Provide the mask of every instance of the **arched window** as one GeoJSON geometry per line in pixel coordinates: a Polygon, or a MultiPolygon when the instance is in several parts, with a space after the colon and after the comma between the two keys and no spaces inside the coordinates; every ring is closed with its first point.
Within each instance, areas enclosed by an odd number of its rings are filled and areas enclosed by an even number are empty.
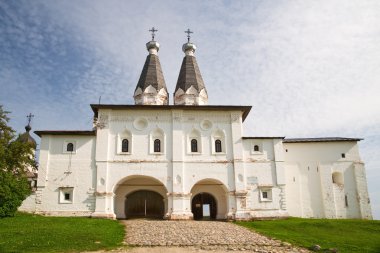
{"type": "Polygon", "coordinates": [[[191,152],[198,152],[198,148],[197,141],[196,139],[192,139],[191,142],[191,152]]]}
{"type": "Polygon", "coordinates": [[[154,142],[154,152],[161,152],[161,141],[159,139],[155,139],[154,142]]]}
{"type": "Polygon", "coordinates": [[[74,147],[73,143],[69,143],[68,142],[66,151],[69,152],[73,152],[74,151],[74,147]]]}
{"type": "Polygon", "coordinates": [[[259,151],[259,146],[258,145],[254,145],[254,151],[257,152],[259,151]]]}
{"type": "Polygon", "coordinates": [[[129,152],[129,143],[128,139],[123,139],[122,142],[122,152],[129,152]]]}
{"type": "Polygon", "coordinates": [[[215,152],[222,152],[222,149],[221,140],[217,139],[216,141],[215,139],[215,152]]]}

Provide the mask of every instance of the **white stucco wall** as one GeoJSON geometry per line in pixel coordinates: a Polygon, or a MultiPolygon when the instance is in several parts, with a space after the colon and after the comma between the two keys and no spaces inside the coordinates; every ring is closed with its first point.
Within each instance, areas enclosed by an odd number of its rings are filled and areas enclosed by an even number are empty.
{"type": "MultiPolygon", "coordinates": [[[[360,158],[356,142],[284,143],[282,138],[243,138],[242,112],[238,110],[184,110],[176,109],[154,110],[138,108],[140,109],[99,109],[96,135],[43,135],[41,141],[40,161],[38,188],[35,194],[35,211],[52,215],[90,215],[94,217],[125,218],[125,197],[132,192],[138,190],[152,190],[162,195],[165,203],[165,217],[172,219],[192,219],[191,200],[199,192],[208,192],[216,198],[218,207],[217,218],[224,219],[247,219],[291,216],[325,218],[371,218],[364,166],[360,158]],[[67,188],[73,190],[73,199],[68,203],[62,203],[60,191],[67,188]],[[335,171],[341,173],[345,184],[341,185],[332,184],[332,175],[335,171]],[[161,152],[153,153],[153,141],[157,138],[161,140],[161,152]],[[76,148],[73,154],[64,151],[64,147],[69,142],[75,143],[76,148]],[[129,152],[121,152],[121,141],[125,138],[129,140],[129,152]],[[195,138],[198,142],[198,152],[191,152],[190,140],[195,138]],[[222,153],[215,152],[215,139],[222,140],[222,153]],[[199,182],[209,182],[205,186],[199,182]],[[341,157],[344,152],[345,158],[341,157]]],[[[29,209],[33,209],[33,196],[24,203],[29,209]]]]}
{"type": "Polygon", "coordinates": [[[258,218],[281,217],[288,215],[285,207],[285,196],[282,195],[282,188],[284,184],[282,179],[283,175],[282,173],[278,173],[278,169],[281,168],[282,158],[282,139],[260,138],[251,138],[243,140],[244,151],[245,173],[247,196],[247,208],[252,218],[258,218]],[[270,196],[267,200],[262,197],[262,191],[267,191],[270,196]],[[280,145],[281,154],[278,154],[277,146],[280,145]],[[259,150],[255,151],[254,146],[258,146],[259,150]]]}
{"type": "Polygon", "coordinates": [[[37,185],[37,199],[36,212],[48,214],[52,215],[56,214],[63,215],[89,215],[95,210],[95,204],[94,191],[96,174],[94,158],[95,152],[95,136],[54,136],[49,135],[41,137],[39,175],[37,185]],[[60,199],[59,193],[61,188],[73,188],[72,203],[63,203],[60,199]],[[65,144],[68,142],[75,143],[75,152],[71,153],[67,153],[65,144]]]}
{"type": "MultiPolygon", "coordinates": [[[[167,202],[167,215],[173,212],[179,215],[191,213],[191,190],[196,183],[203,179],[212,178],[218,180],[232,191],[234,190],[233,158],[231,132],[231,112],[205,112],[174,110],[159,111],[141,110],[101,110],[99,114],[106,126],[97,130],[97,149],[96,153],[97,175],[97,192],[104,195],[104,206],[97,201],[97,212],[101,213],[103,209],[112,214],[114,208],[109,205],[114,202],[109,197],[114,191],[114,187],[121,178],[132,176],[147,176],[157,179],[166,187],[169,198],[167,202]],[[130,145],[130,152],[122,154],[118,151],[120,140],[124,136],[129,137],[130,145]],[[162,153],[153,153],[152,145],[157,133],[162,135],[162,153]],[[198,152],[191,154],[190,141],[196,135],[198,142],[198,152]],[[222,139],[222,153],[216,153],[214,149],[214,139],[222,139]]],[[[219,202],[218,217],[227,217],[227,199],[219,202]]],[[[116,203],[117,209],[116,217],[122,216],[121,204],[116,203]]],[[[240,117],[239,121],[241,125],[241,112],[237,111],[240,117]]]]}
{"type": "MultiPolygon", "coordinates": [[[[286,186],[287,203],[289,214],[292,216],[322,218],[361,218],[372,219],[371,215],[370,206],[368,202],[368,196],[367,185],[362,180],[360,185],[357,182],[358,178],[355,174],[355,168],[358,164],[362,166],[362,162],[359,155],[357,143],[347,141],[345,142],[332,142],[284,143],[285,156],[286,186]],[[341,173],[344,179],[344,185],[339,185],[332,182],[332,175],[335,171],[341,173]],[[342,158],[342,154],[345,154],[345,158],[342,158]],[[357,200],[365,198],[360,202],[357,200]]],[[[358,171],[363,170],[360,167],[358,171]]]]}

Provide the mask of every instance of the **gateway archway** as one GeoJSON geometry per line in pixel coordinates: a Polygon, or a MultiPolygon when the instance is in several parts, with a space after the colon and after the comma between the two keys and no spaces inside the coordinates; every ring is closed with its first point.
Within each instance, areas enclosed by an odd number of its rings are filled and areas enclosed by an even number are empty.
{"type": "Polygon", "coordinates": [[[193,197],[192,202],[192,211],[194,220],[198,220],[207,219],[215,220],[216,219],[217,209],[217,204],[216,200],[211,194],[207,193],[199,193],[193,197]]]}
{"type": "Polygon", "coordinates": [[[192,195],[191,204],[191,212],[192,210],[194,220],[211,219],[213,220],[218,219],[227,219],[228,209],[227,195],[228,191],[224,184],[218,180],[214,179],[204,179],[199,181],[192,187],[191,191],[192,195]]]}
{"type": "Polygon", "coordinates": [[[135,218],[139,217],[152,218],[162,218],[164,215],[164,200],[162,196],[158,193],[150,190],[138,190],[127,195],[125,202],[125,214],[126,218],[135,218]]]}
{"type": "Polygon", "coordinates": [[[157,218],[162,219],[167,211],[167,191],[165,186],[158,179],[147,176],[133,175],[135,176],[130,176],[122,180],[115,186],[114,209],[117,218],[120,219],[144,217],[151,218],[157,218]]]}

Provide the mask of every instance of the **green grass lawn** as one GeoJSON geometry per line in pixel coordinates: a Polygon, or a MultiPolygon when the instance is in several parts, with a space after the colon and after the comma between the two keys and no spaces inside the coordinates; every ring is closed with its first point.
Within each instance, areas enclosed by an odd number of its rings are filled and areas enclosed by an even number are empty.
{"type": "Polygon", "coordinates": [[[124,226],[117,221],[111,220],[73,217],[47,217],[21,213],[17,213],[14,217],[0,218],[0,252],[8,253],[12,252],[76,252],[103,249],[109,249],[121,246],[124,236],[124,226]]]}
{"type": "Polygon", "coordinates": [[[380,221],[356,220],[341,220],[319,219],[311,219],[291,218],[284,220],[258,221],[250,222],[236,222],[237,224],[256,231],[262,234],[303,247],[308,248],[316,244],[320,245],[322,249],[336,248],[341,252],[358,252],[362,253],[367,252],[380,253],[380,221]]]}

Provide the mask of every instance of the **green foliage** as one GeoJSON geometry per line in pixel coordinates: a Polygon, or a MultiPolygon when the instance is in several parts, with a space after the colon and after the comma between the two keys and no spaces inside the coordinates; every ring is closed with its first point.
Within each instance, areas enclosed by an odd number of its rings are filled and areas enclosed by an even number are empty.
{"type": "Polygon", "coordinates": [[[22,203],[22,202],[30,193],[30,189],[29,184],[25,176],[19,177],[14,175],[12,172],[2,171],[0,174],[0,217],[12,216],[16,212],[18,208],[22,203]]]}
{"type": "Polygon", "coordinates": [[[33,152],[31,144],[21,142],[16,140],[15,132],[8,124],[9,119],[7,116],[8,112],[3,110],[3,108],[0,104],[0,217],[12,216],[25,198],[30,194],[30,189],[26,177],[27,166],[35,167],[35,163],[33,159],[33,152]]]}
{"type": "Polygon", "coordinates": [[[120,222],[113,220],[98,219],[75,217],[47,217],[22,213],[17,212],[14,217],[7,217],[0,220],[0,252],[8,253],[21,252],[29,253],[34,252],[71,252],[92,251],[104,249],[110,249],[122,246],[122,242],[125,234],[124,227],[120,222]]]}
{"type": "Polygon", "coordinates": [[[320,245],[322,249],[337,248],[339,252],[352,252],[371,253],[380,252],[380,221],[360,220],[347,220],[317,219],[311,219],[291,218],[284,220],[261,221],[247,222],[237,222],[237,224],[248,228],[273,238],[279,239],[302,247],[309,248],[314,245],[320,245]]]}

